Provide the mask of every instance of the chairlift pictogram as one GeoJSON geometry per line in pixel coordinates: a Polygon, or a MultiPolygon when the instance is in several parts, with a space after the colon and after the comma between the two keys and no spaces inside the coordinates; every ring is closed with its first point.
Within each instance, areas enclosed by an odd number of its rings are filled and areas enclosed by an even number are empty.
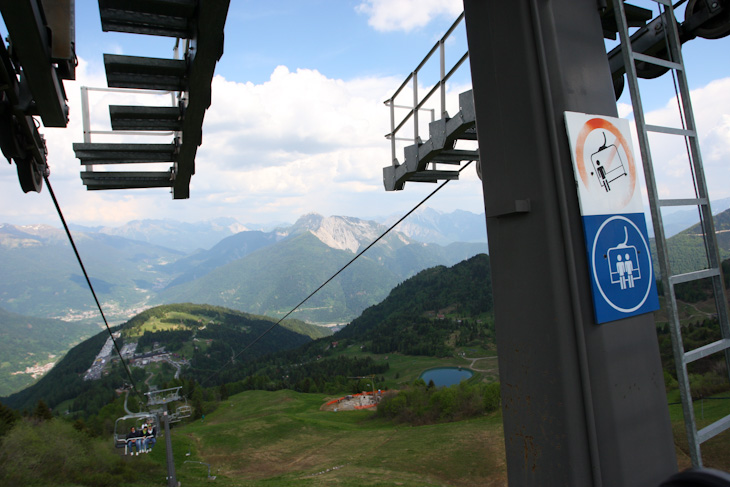
{"type": "Polygon", "coordinates": [[[614,144],[607,145],[606,132],[602,132],[604,141],[597,151],[592,154],[590,158],[593,171],[591,174],[596,176],[600,185],[607,192],[611,191],[610,183],[628,174],[622,158],[617,146],[614,144]]]}

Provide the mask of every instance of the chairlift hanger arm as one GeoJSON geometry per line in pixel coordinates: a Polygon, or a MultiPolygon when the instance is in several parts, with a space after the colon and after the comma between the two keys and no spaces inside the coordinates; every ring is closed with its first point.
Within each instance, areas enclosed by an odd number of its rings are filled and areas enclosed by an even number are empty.
{"type": "MultiPolygon", "coordinates": [[[[701,37],[709,39],[717,39],[730,35],[730,0],[689,0],[685,13],[684,21],[679,23],[680,41],[684,43],[697,37],[701,37]]],[[[651,19],[651,12],[634,6],[626,5],[626,11],[630,27],[640,27],[631,37],[632,49],[637,53],[646,54],[660,58],[667,59],[664,20],[661,16],[656,17],[647,24],[646,20],[651,19]],[[645,18],[648,12],[650,18],[645,18]]],[[[617,46],[609,52],[608,56],[612,77],[615,81],[624,75],[625,69],[621,52],[621,47],[617,46]]],[[[611,9],[602,16],[602,25],[604,29],[604,37],[616,39],[616,22],[611,9]]],[[[654,78],[664,73],[668,69],[655,66],[647,66],[639,70],[639,76],[643,78],[654,78]]]]}

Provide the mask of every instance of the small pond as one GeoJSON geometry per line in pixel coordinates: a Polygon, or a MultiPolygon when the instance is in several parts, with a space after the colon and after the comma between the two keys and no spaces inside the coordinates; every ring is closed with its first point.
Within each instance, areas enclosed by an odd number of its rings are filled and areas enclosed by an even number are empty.
{"type": "Polygon", "coordinates": [[[473,375],[473,371],[463,368],[450,367],[446,368],[436,368],[425,371],[420,377],[422,379],[427,383],[432,380],[437,387],[448,386],[460,383],[462,381],[468,379],[473,375]]]}

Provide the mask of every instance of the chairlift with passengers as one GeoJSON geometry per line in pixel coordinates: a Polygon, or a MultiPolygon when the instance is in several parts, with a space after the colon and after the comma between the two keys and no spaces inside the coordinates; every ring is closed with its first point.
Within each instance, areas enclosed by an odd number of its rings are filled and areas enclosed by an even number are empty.
{"type": "MultiPolygon", "coordinates": [[[[129,389],[127,389],[124,403],[124,407],[126,414],[115,421],[114,434],[114,444],[115,448],[124,448],[124,454],[127,455],[131,453],[131,443],[133,440],[127,438],[133,426],[137,430],[142,431],[144,424],[153,424],[155,433],[152,437],[156,439],[157,433],[157,426],[159,423],[156,413],[143,411],[137,412],[133,412],[129,410],[128,405],[129,389]]],[[[140,450],[137,447],[137,452],[140,450]]]]}
{"type": "Polygon", "coordinates": [[[155,433],[153,439],[163,435],[159,428],[162,424],[161,418],[167,411],[170,403],[183,401],[185,403],[176,407],[175,412],[168,414],[168,423],[175,423],[192,415],[192,408],[187,402],[187,398],[180,395],[181,386],[171,388],[146,392],[148,411],[131,412],[128,406],[129,390],[127,388],[124,404],[126,414],[115,421],[114,434],[114,444],[116,448],[124,448],[124,455],[130,454],[133,440],[127,438],[133,426],[136,430],[141,431],[144,424],[153,425],[155,433]],[[149,406],[160,406],[153,409],[149,406]]]}
{"type": "Polygon", "coordinates": [[[157,429],[158,422],[155,415],[148,412],[140,412],[126,415],[119,418],[115,421],[114,436],[114,444],[115,448],[124,448],[124,454],[127,455],[133,453],[131,444],[133,440],[127,437],[132,427],[141,432],[144,424],[150,425],[154,426],[155,434],[150,437],[156,438],[158,436],[157,429]]]}

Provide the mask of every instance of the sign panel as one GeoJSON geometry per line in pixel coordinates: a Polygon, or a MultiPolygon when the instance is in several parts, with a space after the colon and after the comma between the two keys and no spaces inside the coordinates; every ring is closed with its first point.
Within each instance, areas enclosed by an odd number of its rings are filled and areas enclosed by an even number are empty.
{"type": "Polygon", "coordinates": [[[565,111],[565,120],[569,138],[585,236],[596,322],[603,323],[653,311],[659,308],[654,272],[640,190],[637,183],[637,164],[631,146],[630,126],[627,120],[565,111]]]}

